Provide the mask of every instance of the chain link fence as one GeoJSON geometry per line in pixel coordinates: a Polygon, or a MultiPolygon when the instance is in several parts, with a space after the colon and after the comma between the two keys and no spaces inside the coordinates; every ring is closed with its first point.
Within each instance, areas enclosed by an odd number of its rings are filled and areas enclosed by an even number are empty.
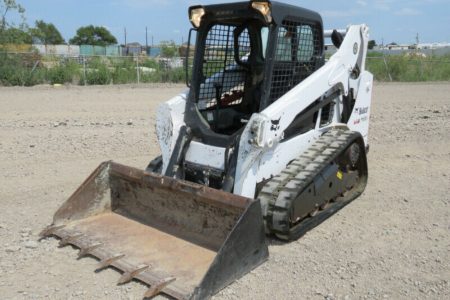
{"type": "Polygon", "coordinates": [[[410,82],[433,81],[450,81],[450,55],[434,57],[428,57],[421,53],[414,53],[406,55],[385,55],[378,53],[367,56],[366,67],[375,76],[375,80],[379,81],[398,82],[410,82]]]}
{"type": "Polygon", "coordinates": [[[34,53],[0,53],[0,85],[29,86],[40,84],[64,84],[87,85],[97,85],[139,83],[180,83],[185,82],[186,66],[185,58],[174,57],[170,58],[151,58],[144,56],[70,56],[48,55],[44,56],[34,53]]]}
{"type": "MultiPolygon", "coordinates": [[[[31,86],[41,84],[60,84],[93,85],[140,83],[184,83],[186,76],[186,59],[181,57],[165,58],[151,58],[144,56],[77,56],[41,55],[37,53],[12,53],[0,52],[0,85],[13,86],[31,86]]],[[[377,81],[450,81],[450,55],[435,57],[427,57],[419,54],[409,55],[388,55],[372,53],[368,55],[366,68],[373,73],[377,81]]],[[[188,72],[191,72],[193,59],[188,59],[188,72]]]]}

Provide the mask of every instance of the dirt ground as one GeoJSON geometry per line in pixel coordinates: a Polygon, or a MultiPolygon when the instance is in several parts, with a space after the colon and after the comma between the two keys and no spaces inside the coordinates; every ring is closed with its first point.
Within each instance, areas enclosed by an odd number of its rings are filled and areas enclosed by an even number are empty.
{"type": "MultiPolygon", "coordinates": [[[[286,244],[270,240],[270,260],[217,295],[216,299],[450,299],[450,83],[434,84],[377,84],[374,89],[369,158],[369,185],[364,195],[333,217],[296,242],[286,244]]],[[[155,110],[158,104],[181,91],[184,86],[112,86],[108,87],[68,87],[0,88],[0,299],[141,299],[147,287],[136,282],[123,286],[116,285],[120,273],[110,269],[98,273],[94,272],[96,260],[92,258],[76,259],[78,251],[71,247],[58,248],[55,238],[36,242],[39,231],[51,222],[53,213],[99,163],[110,159],[143,169],[159,152],[154,133],[155,110]]]]}

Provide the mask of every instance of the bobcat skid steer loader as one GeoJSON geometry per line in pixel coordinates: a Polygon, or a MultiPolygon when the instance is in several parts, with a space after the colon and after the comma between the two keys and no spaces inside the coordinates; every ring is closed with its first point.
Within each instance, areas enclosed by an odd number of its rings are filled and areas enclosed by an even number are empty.
{"type": "Polygon", "coordinates": [[[269,258],[264,236],[271,235],[287,241],[298,238],[356,198],[364,191],[367,181],[367,162],[369,118],[373,77],[365,68],[369,29],[364,25],[349,26],[345,31],[324,31],[320,15],[305,9],[272,1],[243,2],[191,7],[189,13],[191,24],[190,39],[196,33],[196,40],[187,47],[186,60],[193,56],[193,70],[187,71],[189,89],[159,107],[156,129],[162,155],[151,162],[145,171],[110,162],[103,163],[62,206],[56,213],[52,224],[42,232],[42,237],[55,236],[60,238],[62,246],[69,244],[80,248],[80,257],[90,255],[100,259],[99,270],[111,266],[123,272],[118,284],[124,284],[134,279],[150,285],[144,297],[153,297],[161,293],[177,299],[206,299],[269,258]],[[325,38],[331,38],[338,51],[328,61],[324,57],[325,38]]]}

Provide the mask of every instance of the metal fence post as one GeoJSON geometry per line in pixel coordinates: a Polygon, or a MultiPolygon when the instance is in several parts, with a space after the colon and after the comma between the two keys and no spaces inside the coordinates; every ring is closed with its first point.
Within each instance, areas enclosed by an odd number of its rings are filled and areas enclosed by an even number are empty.
{"type": "Polygon", "coordinates": [[[82,56],[83,64],[83,69],[84,83],[85,87],[87,85],[86,74],[86,57],[84,56],[82,56]]]}
{"type": "Polygon", "coordinates": [[[423,64],[422,59],[421,57],[418,57],[420,66],[420,79],[423,80],[424,80],[424,68],[423,64]]]}
{"type": "Polygon", "coordinates": [[[386,67],[386,69],[391,83],[393,80],[393,79],[390,73],[387,61],[386,62],[386,58],[384,54],[383,52],[383,57],[384,63],[386,67]]]}
{"type": "Polygon", "coordinates": [[[140,74],[139,59],[139,54],[136,58],[136,64],[137,68],[136,66],[137,74],[137,83],[140,84],[140,74]]]}

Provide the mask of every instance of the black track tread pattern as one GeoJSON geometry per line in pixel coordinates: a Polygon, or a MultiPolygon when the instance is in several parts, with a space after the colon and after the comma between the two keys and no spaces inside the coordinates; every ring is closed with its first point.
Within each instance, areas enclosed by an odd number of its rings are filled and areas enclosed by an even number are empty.
{"type": "MultiPolygon", "coordinates": [[[[258,197],[262,204],[265,224],[267,233],[275,233],[279,238],[286,239],[291,239],[290,234],[291,227],[290,220],[290,215],[293,204],[299,194],[310,186],[316,176],[330,163],[348,147],[350,143],[359,137],[359,133],[340,129],[332,129],[320,137],[308,150],[303,153],[284,170],[265,184],[258,197]]],[[[307,218],[305,222],[311,222],[307,218]]]]}

